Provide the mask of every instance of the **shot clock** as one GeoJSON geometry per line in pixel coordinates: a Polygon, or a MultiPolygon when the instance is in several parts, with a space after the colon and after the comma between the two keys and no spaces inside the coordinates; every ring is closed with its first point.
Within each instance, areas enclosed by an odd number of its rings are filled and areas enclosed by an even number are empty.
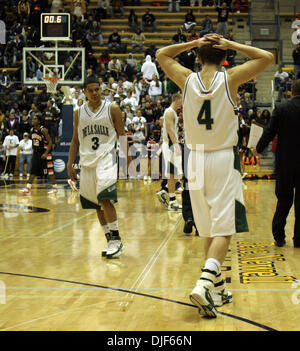
{"type": "Polygon", "coordinates": [[[70,13],[41,13],[41,41],[69,41],[71,37],[70,28],[70,13]]]}

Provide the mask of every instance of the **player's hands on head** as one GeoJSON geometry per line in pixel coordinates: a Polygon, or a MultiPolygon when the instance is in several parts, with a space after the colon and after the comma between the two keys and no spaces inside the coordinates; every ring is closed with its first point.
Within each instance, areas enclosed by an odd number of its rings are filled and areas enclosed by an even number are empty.
{"type": "Polygon", "coordinates": [[[214,40],[216,43],[213,47],[218,49],[225,50],[226,50],[230,48],[230,41],[222,37],[219,37],[214,40]]]}
{"type": "Polygon", "coordinates": [[[219,44],[220,39],[224,38],[220,35],[216,33],[210,33],[212,34],[207,34],[202,37],[201,38],[196,40],[197,44],[197,47],[201,47],[205,45],[209,45],[213,43],[211,42],[217,42],[219,44]]]}

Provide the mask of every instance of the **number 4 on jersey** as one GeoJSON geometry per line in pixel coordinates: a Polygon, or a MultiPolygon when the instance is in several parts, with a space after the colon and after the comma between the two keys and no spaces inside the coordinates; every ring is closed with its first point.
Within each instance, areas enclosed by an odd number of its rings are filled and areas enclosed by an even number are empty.
{"type": "Polygon", "coordinates": [[[212,129],[212,125],[214,122],[214,121],[211,117],[211,101],[209,100],[205,100],[202,106],[197,119],[199,124],[205,124],[207,130],[211,130],[212,129]],[[202,118],[203,116],[204,114],[204,119],[202,118]]]}

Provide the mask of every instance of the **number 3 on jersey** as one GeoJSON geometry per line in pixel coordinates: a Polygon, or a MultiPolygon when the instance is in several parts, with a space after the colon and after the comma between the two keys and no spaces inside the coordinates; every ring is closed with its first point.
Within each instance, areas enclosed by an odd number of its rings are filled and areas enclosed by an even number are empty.
{"type": "Polygon", "coordinates": [[[98,137],[94,137],[91,139],[93,143],[92,148],[93,150],[97,150],[99,146],[99,139],[98,137]]]}
{"type": "Polygon", "coordinates": [[[205,100],[202,106],[197,119],[199,124],[205,124],[207,130],[211,130],[212,129],[212,125],[214,122],[214,121],[211,117],[211,101],[209,100],[205,100]],[[204,114],[204,118],[202,118],[203,116],[204,114]]]}

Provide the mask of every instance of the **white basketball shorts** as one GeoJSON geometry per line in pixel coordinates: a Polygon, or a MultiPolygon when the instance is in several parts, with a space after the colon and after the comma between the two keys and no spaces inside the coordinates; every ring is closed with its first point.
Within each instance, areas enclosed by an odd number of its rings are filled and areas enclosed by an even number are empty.
{"type": "Polygon", "coordinates": [[[114,153],[110,153],[104,157],[105,158],[100,159],[95,167],[87,167],[81,166],[80,175],[80,197],[81,203],[83,208],[87,209],[91,208],[100,209],[99,202],[106,200],[110,200],[117,201],[117,179],[118,167],[115,154],[114,153]]]}
{"type": "MultiPolygon", "coordinates": [[[[227,236],[241,232],[248,232],[248,228],[244,203],[242,188],[242,180],[240,170],[240,162],[237,149],[233,148],[212,152],[202,152],[203,158],[202,164],[203,170],[199,169],[199,173],[201,178],[198,187],[189,186],[190,195],[194,219],[195,224],[198,230],[200,236],[206,237],[227,236]]],[[[191,151],[189,158],[189,163],[193,159],[192,154],[196,151],[191,151]]]]}

